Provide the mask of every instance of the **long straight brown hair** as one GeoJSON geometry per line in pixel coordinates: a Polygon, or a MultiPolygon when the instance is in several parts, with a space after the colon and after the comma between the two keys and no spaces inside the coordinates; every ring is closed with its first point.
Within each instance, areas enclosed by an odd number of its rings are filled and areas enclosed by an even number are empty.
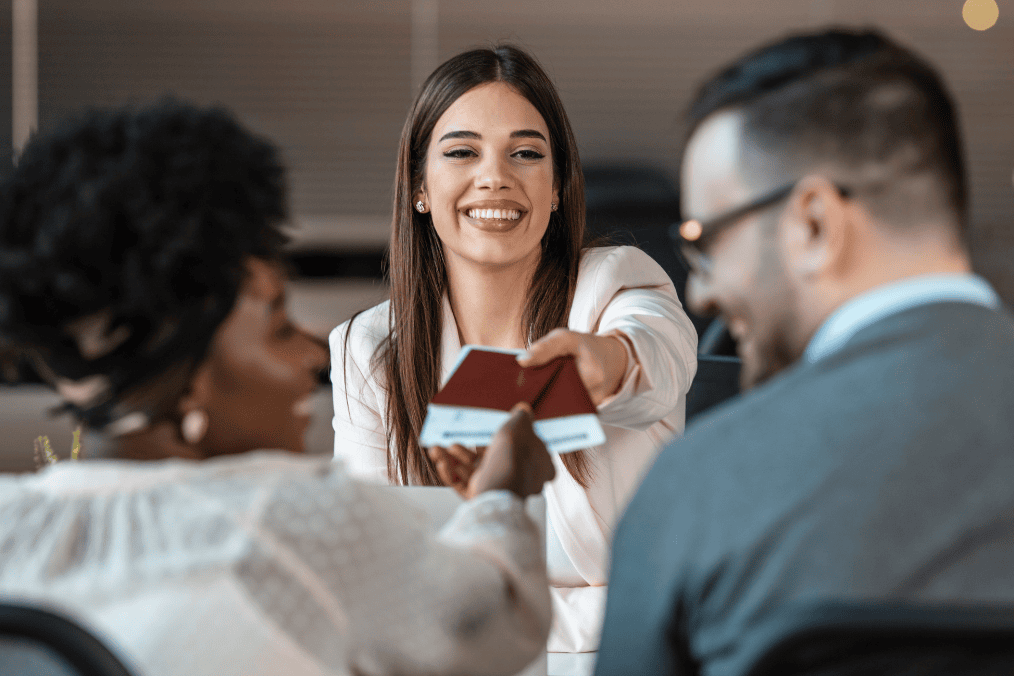
{"type": "MultiPolygon", "coordinates": [[[[575,138],[561,101],[549,77],[533,57],[513,45],[499,45],[493,48],[465,51],[442,64],[426,80],[411,109],[401,135],[395,184],[388,276],[390,292],[389,332],[372,357],[372,370],[386,376],[388,429],[388,476],[391,483],[441,485],[435,466],[417,442],[426,413],[428,403],[439,387],[442,322],[442,299],[448,288],[442,245],[427,214],[420,214],[412,207],[413,197],[422,187],[427,149],[437,120],[461,95],[482,84],[499,81],[508,85],[534,105],[547,124],[560,200],[541,243],[541,258],[530,285],[523,321],[530,344],[556,327],[565,327],[573,298],[585,229],[584,182],[575,138]]],[[[591,474],[584,452],[579,451],[562,455],[565,466],[581,485],[587,488],[591,474]]],[[[346,349],[351,328],[351,321],[345,335],[346,349]]]]}

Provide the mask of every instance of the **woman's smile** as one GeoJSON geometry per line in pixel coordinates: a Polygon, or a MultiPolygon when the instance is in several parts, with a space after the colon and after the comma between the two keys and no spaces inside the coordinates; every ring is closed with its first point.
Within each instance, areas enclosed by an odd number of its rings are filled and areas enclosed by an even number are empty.
{"type": "Polygon", "coordinates": [[[460,209],[459,213],[463,215],[467,223],[483,231],[495,233],[503,233],[508,232],[521,224],[528,211],[520,203],[510,200],[486,200],[479,202],[474,202],[460,209]]]}

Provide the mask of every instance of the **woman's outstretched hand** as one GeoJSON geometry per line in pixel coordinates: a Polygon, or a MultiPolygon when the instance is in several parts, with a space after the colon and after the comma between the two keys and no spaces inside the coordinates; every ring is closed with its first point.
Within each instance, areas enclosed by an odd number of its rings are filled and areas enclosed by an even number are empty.
{"type": "Polygon", "coordinates": [[[531,345],[526,354],[518,357],[518,363],[524,367],[540,366],[559,356],[569,355],[574,357],[577,369],[594,405],[598,405],[618,390],[627,369],[627,352],[620,338],[614,335],[599,335],[576,332],[558,327],[531,345]]]}
{"type": "Polygon", "coordinates": [[[541,492],[543,484],[553,479],[556,471],[544,444],[534,433],[531,409],[527,404],[521,403],[512,408],[510,419],[496,432],[489,446],[475,453],[457,444],[447,448],[437,446],[428,448],[428,454],[435,464],[442,481],[453,488],[467,500],[489,490],[510,490],[522,498],[541,492]]]}

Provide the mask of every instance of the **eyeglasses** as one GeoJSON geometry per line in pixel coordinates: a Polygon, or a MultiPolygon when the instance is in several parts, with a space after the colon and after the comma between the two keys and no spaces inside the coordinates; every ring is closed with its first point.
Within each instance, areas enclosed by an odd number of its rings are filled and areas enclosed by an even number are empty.
{"type": "MultiPolygon", "coordinates": [[[[788,197],[796,187],[796,180],[720,216],[704,221],[693,219],[669,226],[669,235],[674,243],[681,262],[689,272],[707,275],[712,265],[712,261],[704,252],[708,242],[712,241],[719,233],[729,228],[751,213],[773,205],[788,197]]],[[[841,196],[848,197],[850,192],[846,187],[835,185],[841,196]]]]}

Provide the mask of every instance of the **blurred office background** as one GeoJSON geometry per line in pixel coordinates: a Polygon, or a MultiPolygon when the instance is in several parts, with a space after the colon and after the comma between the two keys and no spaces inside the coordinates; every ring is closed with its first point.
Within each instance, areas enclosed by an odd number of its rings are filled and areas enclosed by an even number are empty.
{"type": "MultiPolygon", "coordinates": [[[[575,130],[589,175],[593,227],[603,231],[628,229],[653,256],[669,256],[663,226],[678,219],[674,179],[678,157],[679,117],[697,82],[719,65],[752,47],[792,31],[834,24],[880,26],[931,59],[943,73],[960,105],[972,187],[972,246],[976,265],[1010,304],[1014,297],[1014,65],[1014,3],[999,0],[1000,18],[988,31],[971,30],[962,19],[963,0],[728,0],[693,2],[689,0],[515,0],[509,4],[462,0],[37,0],[38,128],[45,129],[81,108],[150,101],[167,92],[202,103],[220,103],[232,108],[245,123],[279,143],[289,167],[300,277],[292,281],[293,314],[322,336],[352,313],[381,301],[386,293],[378,272],[388,233],[396,148],[407,109],[421,81],[439,62],[466,48],[508,39],[534,52],[557,83],[575,130]]],[[[6,158],[12,150],[12,66],[0,58],[0,152],[6,158]]],[[[12,54],[12,0],[0,0],[0,53],[12,54]]],[[[316,443],[326,451],[331,433],[325,418],[316,443]]],[[[6,409],[13,401],[5,389],[6,409]]]]}

